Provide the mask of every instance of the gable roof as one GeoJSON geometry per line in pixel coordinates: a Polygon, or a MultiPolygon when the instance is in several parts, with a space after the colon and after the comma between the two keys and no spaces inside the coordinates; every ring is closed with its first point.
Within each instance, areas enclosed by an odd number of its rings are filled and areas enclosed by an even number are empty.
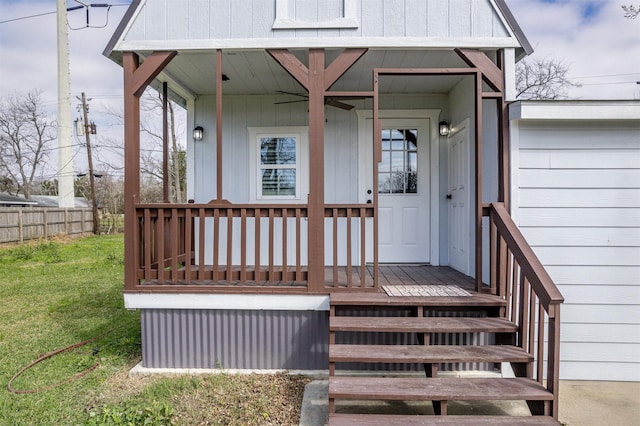
{"type": "MultiPolygon", "coordinates": [[[[187,1],[178,8],[168,2],[155,3],[151,0],[133,0],[102,54],[120,63],[120,51],[179,50],[194,50],[228,48],[284,48],[307,47],[393,47],[393,43],[379,41],[384,39],[397,41],[397,48],[426,47],[446,47],[447,31],[460,22],[465,29],[469,28],[469,34],[459,40],[460,45],[449,47],[484,47],[480,44],[473,46],[474,38],[503,40],[496,42],[504,44],[506,39],[513,38],[514,42],[510,47],[516,47],[518,59],[532,53],[533,49],[504,0],[486,0],[482,4],[476,0],[470,0],[468,11],[459,6],[452,12],[445,0],[438,0],[435,6],[428,6],[441,13],[439,17],[435,12],[428,30],[426,21],[414,26],[420,30],[411,36],[388,35],[386,26],[383,34],[379,29],[370,30],[349,28],[339,29],[317,25],[322,31],[303,31],[311,27],[300,27],[298,32],[293,25],[283,32],[274,23],[278,18],[278,3],[287,4],[287,0],[263,0],[262,10],[252,10],[252,18],[260,23],[262,32],[250,29],[243,32],[230,28],[233,24],[231,3],[239,4],[238,0],[224,0],[215,12],[208,10],[198,13],[189,10],[192,4],[199,8],[202,3],[187,1]],[[480,18],[487,18],[482,7],[492,11],[498,19],[493,18],[494,26],[483,24],[477,27],[486,26],[487,37],[475,34],[481,30],[472,28],[480,18]],[[441,27],[441,33],[426,33],[431,27],[441,27]],[[503,28],[506,37],[494,35],[498,28],[503,28]],[[153,18],[163,15],[172,17],[159,22],[153,18]],[[448,11],[450,15],[448,23],[444,21],[443,11],[448,11]],[[144,14],[149,8],[149,16],[144,14]],[[227,29],[217,30],[219,26],[227,29]]],[[[355,5],[358,0],[344,0],[355,5]]],[[[257,27],[255,22],[246,27],[257,27]]],[[[361,15],[363,20],[371,13],[361,15]]],[[[366,26],[361,22],[360,27],[366,26]]],[[[427,11],[426,5],[423,12],[427,11]]]]}

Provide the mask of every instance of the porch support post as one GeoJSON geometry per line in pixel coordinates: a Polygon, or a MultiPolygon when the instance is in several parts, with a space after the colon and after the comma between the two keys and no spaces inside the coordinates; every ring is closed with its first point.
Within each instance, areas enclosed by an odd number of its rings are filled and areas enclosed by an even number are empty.
{"type": "Polygon", "coordinates": [[[309,64],[308,68],[286,49],[272,49],[267,51],[292,77],[308,91],[309,97],[309,164],[308,229],[308,269],[309,281],[308,290],[315,293],[324,292],[324,267],[325,263],[324,252],[324,148],[325,98],[326,92],[360,57],[366,53],[367,49],[345,49],[325,70],[325,49],[309,49],[309,64]]]}
{"type": "Polygon", "coordinates": [[[309,292],[321,292],[324,287],[324,202],[324,124],[325,120],[324,101],[325,81],[324,77],[325,67],[325,54],[323,49],[309,49],[309,70],[308,74],[309,86],[309,180],[310,184],[309,189],[308,211],[309,221],[309,238],[308,242],[309,260],[309,292]]]}
{"type": "MultiPolygon", "coordinates": [[[[505,100],[505,92],[504,89],[498,102],[498,109],[499,125],[498,129],[499,159],[499,197],[498,201],[504,203],[506,209],[510,212],[510,141],[509,118],[509,113],[508,104],[505,100]]],[[[502,72],[504,82],[506,79],[504,75],[505,65],[505,54],[504,49],[499,51],[498,63],[502,72]]]]}
{"type": "Polygon", "coordinates": [[[136,273],[140,257],[139,248],[139,241],[135,204],[139,201],[140,191],[140,108],[139,99],[150,82],[155,78],[178,52],[154,52],[140,65],[138,54],[131,52],[124,52],[123,57],[124,85],[125,156],[125,183],[124,187],[125,233],[125,256],[128,260],[125,264],[125,290],[135,290],[137,283],[136,273]]]}
{"type": "Polygon", "coordinates": [[[219,48],[216,53],[216,200],[223,200],[223,168],[222,124],[222,52],[219,48]]]}
{"type": "Polygon", "coordinates": [[[483,132],[482,119],[482,103],[483,99],[482,94],[482,72],[477,72],[475,76],[475,136],[476,140],[475,149],[475,223],[475,271],[476,291],[480,292],[483,286],[482,281],[482,267],[483,263],[482,248],[483,241],[482,230],[483,213],[482,202],[482,136],[483,132]]]}
{"type": "Polygon", "coordinates": [[[166,82],[163,82],[162,101],[162,113],[163,121],[162,132],[163,154],[163,162],[162,166],[163,172],[163,201],[168,204],[169,201],[169,169],[168,165],[169,161],[168,148],[168,142],[169,138],[168,133],[168,86],[166,82]]]}

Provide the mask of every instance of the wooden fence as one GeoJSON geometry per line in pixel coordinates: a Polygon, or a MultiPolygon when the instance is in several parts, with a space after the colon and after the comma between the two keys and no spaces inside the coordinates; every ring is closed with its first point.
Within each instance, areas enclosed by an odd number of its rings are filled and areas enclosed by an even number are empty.
{"type": "Polygon", "coordinates": [[[7,208],[0,208],[0,243],[17,242],[41,238],[46,238],[62,234],[73,235],[92,233],[93,229],[92,213],[91,209],[33,208],[20,208],[11,207],[7,208]]]}

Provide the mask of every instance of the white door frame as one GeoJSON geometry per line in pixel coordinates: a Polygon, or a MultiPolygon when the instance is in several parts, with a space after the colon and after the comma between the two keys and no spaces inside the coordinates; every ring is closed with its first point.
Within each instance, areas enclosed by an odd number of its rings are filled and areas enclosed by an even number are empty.
{"type": "MultiPolygon", "coordinates": [[[[416,118],[429,120],[429,135],[430,147],[429,151],[430,165],[430,186],[429,190],[430,220],[430,263],[434,266],[440,266],[439,226],[440,192],[439,177],[439,162],[440,140],[438,125],[440,113],[440,109],[419,109],[415,110],[379,110],[379,119],[407,119],[416,118]]],[[[358,174],[359,202],[363,204],[367,202],[366,185],[367,180],[366,175],[369,168],[366,162],[366,151],[373,142],[365,139],[367,122],[373,118],[373,110],[357,110],[358,122],[358,174]]]]}

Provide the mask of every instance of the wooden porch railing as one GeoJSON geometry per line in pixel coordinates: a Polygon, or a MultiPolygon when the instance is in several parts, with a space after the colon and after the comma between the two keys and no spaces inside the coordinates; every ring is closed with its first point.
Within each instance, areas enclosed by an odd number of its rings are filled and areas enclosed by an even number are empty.
{"type": "Polygon", "coordinates": [[[375,248],[375,228],[372,221],[367,222],[367,218],[374,218],[375,210],[371,204],[354,204],[352,205],[329,205],[325,207],[325,220],[331,221],[327,228],[331,230],[331,235],[330,239],[332,259],[325,259],[325,264],[331,265],[325,275],[325,287],[334,290],[377,290],[378,277],[377,252],[375,248]],[[371,259],[368,267],[366,259],[371,259]]]}
{"type": "Polygon", "coordinates": [[[490,226],[490,291],[505,298],[507,302],[506,317],[517,324],[519,328],[517,344],[535,357],[533,371],[515,371],[517,375],[533,377],[542,385],[546,379],[546,387],[554,396],[551,406],[552,413],[540,413],[542,405],[532,404],[530,408],[534,414],[552,415],[557,419],[558,412],[560,320],[560,305],[564,300],[562,295],[525,239],[502,203],[494,203],[484,206],[483,216],[489,216],[490,226]]]}
{"type": "Polygon", "coordinates": [[[366,260],[375,257],[373,253],[367,254],[367,247],[373,247],[372,223],[367,224],[367,218],[373,218],[374,208],[368,205],[328,205],[325,209],[325,223],[334,231],[326,236],[327,245],[332,247],[333,257],[324,261],[330,265],[323,270],[332,272],[320,277],[310,277],[307,265],[309,223],[307,205],[260,205],[217,203],[203,204],[141,204],[136,206],[136,246],[131,260],[136,262],[136,277],[127,281],[126,291],[179,291],[208,292],[225,290],[220,286],[227,286],[229,291],[276,291],[297,293],[323,289],[374,289],[377,278],[377,268],[367,268],[366,260]],[[311,290],[309,280],[314,280],[318,285],[311,290]]]}

